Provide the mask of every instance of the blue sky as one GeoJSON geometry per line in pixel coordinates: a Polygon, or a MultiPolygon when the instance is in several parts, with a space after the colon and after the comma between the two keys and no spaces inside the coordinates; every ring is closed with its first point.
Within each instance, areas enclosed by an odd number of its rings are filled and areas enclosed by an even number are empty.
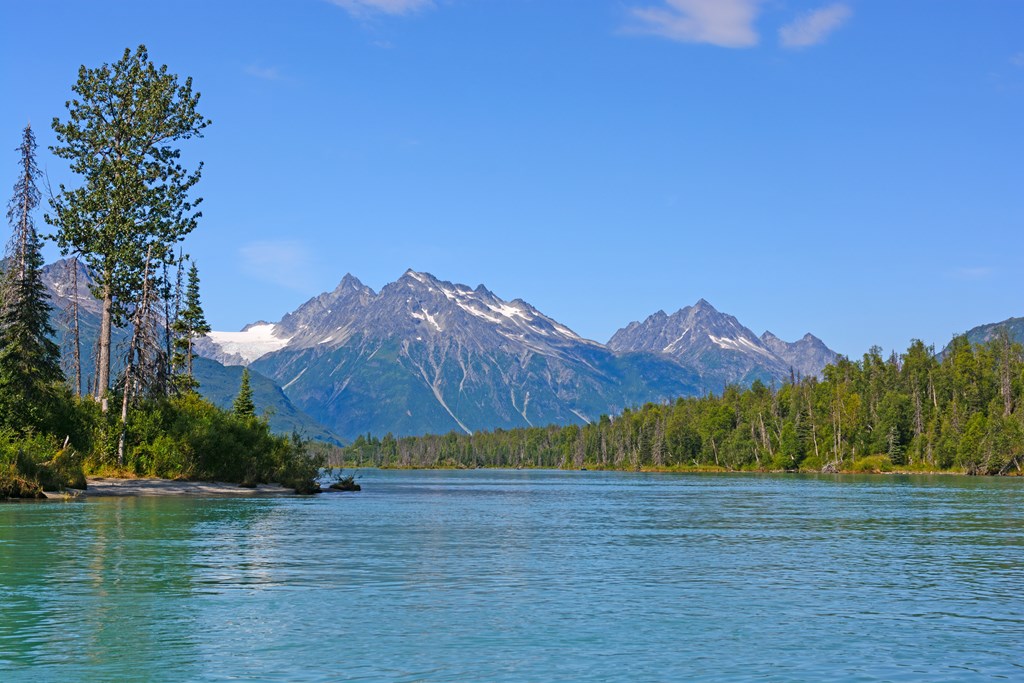
{"type": "Polygon", "coordinates": [[[1,0],[0,132],[6,131],[8,179],[13,186],[18,136],[26,121],[34,123],[51,182],[73,182],[64,162],[46,153],[52,117],[61,117],[79,66],[116,61],[125,47],[146,43],[154,60],[193,78],[211,125],[204,139],[185,144],[187,158],[207,163],[200,189],[205,217],[185,245],[200,265],[208,317],[215,329],[236,329],[256,319],[274,320],[351,272],[376,289],[412,268],[474,286],[482,282],[504,299],[521,297],[584,335],[604,342],[617,328],[661,309],[671,312],[703,297],[759,333],[766,329],[791,340],[811,330],[839,351],[857,357],[873,344],[901,350],[913,336],[938,345],[976,324],[1024,315],[1024,3],[999,0],[824,0],[273,0],[180,2],[1,0]]]}

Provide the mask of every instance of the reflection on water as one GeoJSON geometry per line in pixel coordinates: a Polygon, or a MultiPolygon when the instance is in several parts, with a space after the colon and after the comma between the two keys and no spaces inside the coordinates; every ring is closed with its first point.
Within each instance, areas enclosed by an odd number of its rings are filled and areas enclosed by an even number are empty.
{"type": "Polygon", "coordinates": [[[758,679],[777,680],[952,680],[1024,677],[1024,481],[943,477],[831,477],[643,474],[523,471],[367,472],[361,494],[285,499],[116,499],[71,503],[19,503],[0,506],[0,680],[67,678],[79,680],[440,680],[463,681],[758,679]]]}

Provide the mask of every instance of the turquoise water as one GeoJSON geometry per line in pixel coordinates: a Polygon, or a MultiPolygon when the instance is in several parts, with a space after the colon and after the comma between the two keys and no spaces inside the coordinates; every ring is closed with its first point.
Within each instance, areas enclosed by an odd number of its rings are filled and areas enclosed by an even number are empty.
{"type": "Polygon", "coordinates": [[[355,680],[376,681],[979,680],[1024,678],[1024,480],[942,477],[837,477],[686,475],[481,470],[468,472],[363,472],[363,493],[280,499],[112,499],[70,503],[0,504],[0,680],[355,680]]]}

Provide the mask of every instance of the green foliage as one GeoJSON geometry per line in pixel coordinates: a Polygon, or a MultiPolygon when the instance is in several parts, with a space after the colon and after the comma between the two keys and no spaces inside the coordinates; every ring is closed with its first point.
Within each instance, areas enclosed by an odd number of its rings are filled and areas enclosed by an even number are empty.
{"type": "Polygon", "coordinates": [[[252,418],[255,417],[255,406],[253,398],[253,391],[250,385],[250,374],[248,368],[243,368],[239,391],[234,401],[232,411],[235,416],[242,419],[252,418]]]}
{"type": "Polygon", "coordinates": [[[322,455],[310,451],[308,444],[297,434],[293,434],[290,439],[281,439],[280,460],[275,471],[275,480],[289,488],[293,488],[298,494],[308,494],[319,493],[321,489],[318,479],[325,464],[325,460],[322,455]]]}
{"type": "Polygon", "coordinates": [[[209,403],[193,392],[176,397],[148,399],[129,411],[125,462],[117,463],[117,446],[120,429],[119,417],[101,411],[96,401],[69,396],[60,416],[67,434],[30,432],[23,434],[10,429],[0,430],[0,498],[20,492],[28,496],[38,488],[50,490],[85,487],[84,471],[257,484],[276,482],[305,493],[319,491],[318,478],[324,455],[311,453],[308,443],[296,436],[289,438],[273,435],[266,421],[253,417],[242,418],[209,403]]]}
{"type": "Polygon", "coordinates": [[[849,470],[853,472],[864,473],[876,473],[889,472],[893,470],[893,464],[888,455],[875,455],[856,459],[851,465],[849,470]]]}
{"type": "Polygon", "coordinates": [[[200,297],[198,269],[193,261],[189,269],[186,289],[176,318],[171,325],[171,330],[174,336],[172,364],[175,370],[174,383],[179,392],[197,389],[199,385],[193,373],[194,353],[193,347],[194,341],[210,332],[211,328],[206,320],[200,297]]]}
{"type": "MultiPolygon", "coordinates": [[[[298,410],[285,395],[278,385],[259,373],[250,370],[250,385],[253,391],[253,400],[258,414],[268,417],[272,431],[278,434],[290,434],[297,431],[305,437],[332,443],[340,443],[340,439],[306,414],[298,410]]],[[[243,368],[239,366],[225,366],[200,356],[194,359],[195,378],[200,384],[199,393],[217,406],[230,410],[238,393],[243,368]]]]}
{"type": "MultiPolygon", "coordinates": [[[[309,456],[303,441],[275,436],[265,421],[252,417],[240,417],[216,407],[193,392],[175,397],[149,400],[133,410],[129,417],[127,467],[138,475],[225,481],[253,484],[279,482],[292,488],[313,489],[319,470],[319,461],[309,456]]],[[[88,464],[93,467],[111,466],[114,462],[101,456],[88,464]]]]}
{"type": "Polygon", "coordinates": [[[41,497],[41,491],[60,491],[70,488],[85,488],[85,479],[82,467],[82,458],[74,448],[62,446],[55,436],[32,433],[26,435],[18,434],[11,430],[5,430],[0,433],[0,498],[41,497]]]}
{"type": "Polygon", "coordinates": [[[43,428],[49,416],[56,407],[64,378],[60,365],[60,350],[52,340],[54,332],[49,319],[51,310],[42,276],[43,259],[41,253],[42,243],[34,228],[32,213],[40,201],[36,183],[39,173],[35,160],[36,143],[31,128],[26,126],[23,134],[19,175],[7,214],[14,232],[7,249],[3,272],[0,276],[0,426],[24,432],[43,428]]]}
{"type": "Polygon", "coordinates": [[[842,358],[825,370],[823,379],[808,378],[774,389],[756,381],[747,391],[728,386],[722,395],[680,399],[671,404],[648,404],[593,424],[545,427],[404,438],[361,436],[332,459],[332,465],[372,465],[390,467],[581,467],[593,469],[654,469],[675,471],[693,469],[835,471],[951,470],[977,474],[1020,473],[1024,462],[1024,350],[998,333],[980,347],[958,337],[940,358],[916,339],[903,355],[884,356],[874,347],[857,362],[842,358]]]}

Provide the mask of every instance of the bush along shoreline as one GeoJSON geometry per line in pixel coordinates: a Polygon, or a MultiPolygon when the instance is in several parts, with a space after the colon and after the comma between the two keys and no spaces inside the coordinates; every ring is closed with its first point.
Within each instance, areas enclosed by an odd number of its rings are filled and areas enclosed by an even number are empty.
{"type": "Polygon", "coordinates": [[[243,416],[218,408],[193,392],[182,396],[145,401],[129,415],[125,453],[118,461],[119,422],[104,415],[90,399],[71,399],[70,411],[77,414],[76,432],[63,437],[42,433],[19,434],[11,430],[0,431],[0,499],[43,498],[46,493],[86,488],[86,476],[152,478],[227,482],[247,487],[275,483],[304,495],[320,492],[319,478],[324,458],[311,450],[309,443],[295,435],[289,438],[272,434],[266,419],[253,416],[243,416]]]}

